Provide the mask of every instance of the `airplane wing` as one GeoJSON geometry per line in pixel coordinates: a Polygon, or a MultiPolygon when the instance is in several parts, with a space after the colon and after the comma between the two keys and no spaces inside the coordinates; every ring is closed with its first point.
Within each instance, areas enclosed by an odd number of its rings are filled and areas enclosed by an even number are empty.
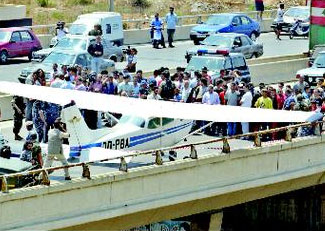
{"type": "Polygon", "coordinates": [[[49,102],[58,104],[63,106],[69,103],[73,100],[79,108],[84,109],[100,111],[107,111],[115,113],[130,114],[138,116],[153,117],[163,117],[183,119],[212,121],[219,122],[304,122],[309,120],[316,113],[312,112],[277,110],[250,108],[236,106],[214,105],[210,105],[191,103],[184,103],[141,99],[124,97],[88,92],[63,89],[53,88],[2,81],[0,81],[0,92],[49,102]]]}

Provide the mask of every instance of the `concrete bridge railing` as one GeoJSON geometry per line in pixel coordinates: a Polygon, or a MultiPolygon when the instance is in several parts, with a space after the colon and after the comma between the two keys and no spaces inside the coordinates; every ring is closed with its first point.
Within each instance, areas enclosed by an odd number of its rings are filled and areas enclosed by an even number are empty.
{"type": "Polygon", "coordinates": [[[296,138],[291,141],[282,141],[264,144],[260,147],[233,150],[229,153],[222,153],[216,150],[214,154],[202,156],[197,159],[189,159],[166,163],[162,165],[147,166],[131,169],[127,172],[116,172],[93,176],[91,180],[85,179],[75,179],[70,183],[57,183],[50,186],[39,186],[30,188],[13,190],[0,196],[0,217],[1,229],[55,229],[59,228],[78,229],[104,229],[108,227],[113,230],[120,230],[168,219],[175,218],[222,208],[302,188],[324,183],[325,161],[324,149],[325,135],[320,136],[296,138]]]}

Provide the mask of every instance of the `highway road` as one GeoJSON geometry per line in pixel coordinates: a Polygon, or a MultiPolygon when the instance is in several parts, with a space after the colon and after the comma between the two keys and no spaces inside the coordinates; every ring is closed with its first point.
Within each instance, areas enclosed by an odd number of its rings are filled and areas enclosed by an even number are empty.
{"type": "MultiPolygon", "coordinates": [[[[150,71],[162,67],[162,66],[172,68],[179,66],[186,66],[186,61],[184,57],[186,50],[191,47],[194,46],[192,41],[186,40],[188,41],[181,41],[175,42],[175,48],[158,49],[153,49],[150,44],[137,45],[135,46],[138,50],[138,62],[137,69],[141,69],[144,71],[150,71]]],[[[282,55],[305,53],[308,49],[308,39],[298,38],[291,40],[287,36],[283,37],[281,41],[276,41],[274,33],[266,33],[261,35],[257,42],[264,43],[264,54],[262,57],[282,55]]],[[[18,81],[17,78],[21,70],[26,66],[31,65],[26,58],[17,58],[12,60],[7,65],[0,65],[0,79],[8,81],[18,81]]],[[[116,68],[120,69],[124,68],[126,64],[125,62],[121,63],[116,63],[116,68]]]]}

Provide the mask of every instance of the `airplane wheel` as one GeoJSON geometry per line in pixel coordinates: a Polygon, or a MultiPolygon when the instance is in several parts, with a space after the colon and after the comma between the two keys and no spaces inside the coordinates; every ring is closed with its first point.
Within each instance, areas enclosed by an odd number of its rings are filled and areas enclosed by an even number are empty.
{"type": "Polygon", "coordinates": [[[290,39],[293,39],[293,35],[291,33],[289,36],[290,39]]]}

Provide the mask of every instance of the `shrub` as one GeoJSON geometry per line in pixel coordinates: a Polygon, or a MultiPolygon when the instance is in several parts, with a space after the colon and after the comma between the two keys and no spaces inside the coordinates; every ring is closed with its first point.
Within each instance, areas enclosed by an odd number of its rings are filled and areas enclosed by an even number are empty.
{"type": "Polygon", "coordinates": [[[132,6],[134,7],[143,8],[147,8],[151,6],[151,3],[147,0],[132,0],[132,6]]]}
{"type": "Polygon", "coordinates": [[[75,4],[82,5],[87,5],[92,3],[92,0],[74,0],[75,4]]]}
{"type": "Polygon", "coordinates": [[[37,4],[42,7],[48,7],[49,3],[49,0],[37,0],[37,4]]]}

